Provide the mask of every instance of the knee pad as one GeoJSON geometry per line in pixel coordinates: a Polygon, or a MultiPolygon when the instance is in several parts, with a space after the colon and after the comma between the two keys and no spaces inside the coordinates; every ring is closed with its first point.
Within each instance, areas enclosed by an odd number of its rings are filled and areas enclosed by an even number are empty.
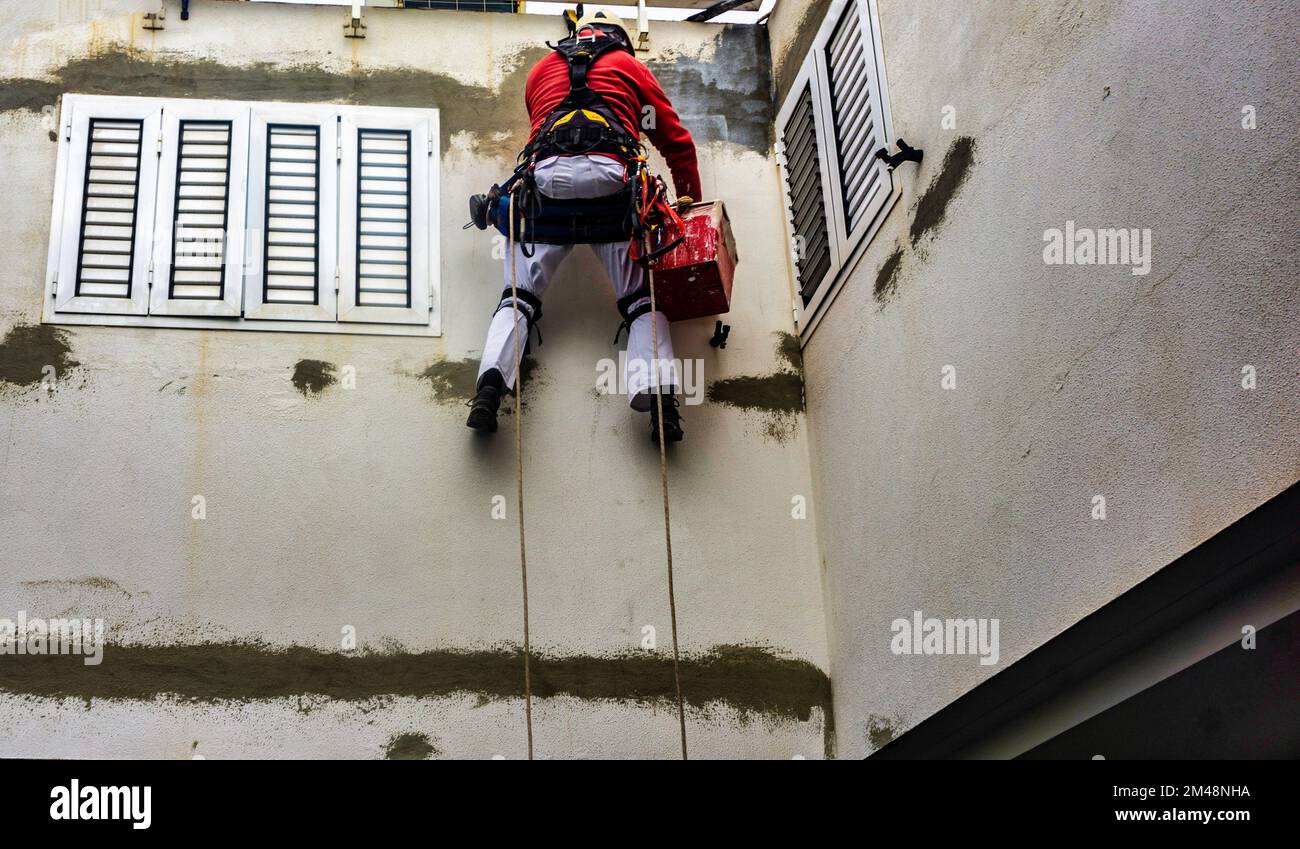
{"type": "Polygon", "coordinates": [[[613,344],[617,345],[624,330],[628,330],[629,334],[632,323],[638,318],[651,312],[650,294],[649,289],[644,286],[636,291],[618,300],[617,305],[623,321],[618,327],[613,344]]]}
{"type": "MultiPolygon", "coordinates": [[[[525,354],[530,348],[532,331],[537,328],[539,346],[541,342],[541,334],[537,324],[542,319],[542,304],[540,299],[531,292],[516,287],[517,305],[518,311],[526,318],[529,338],[525,345],[525,354]]],[[[503,310],[512,311],[516,308],[516,299],[512,295],[511,289],[507,287],[503,291],[501,300],[493,315],[503,310]]]]}

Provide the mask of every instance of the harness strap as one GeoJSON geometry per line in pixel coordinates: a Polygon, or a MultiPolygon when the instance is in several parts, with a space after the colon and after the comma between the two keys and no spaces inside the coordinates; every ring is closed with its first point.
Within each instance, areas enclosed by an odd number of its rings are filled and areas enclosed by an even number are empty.
{"type": "Polygon", "coordinates": [[[607,101],[587,84],[589,69],[606,53],[620,48],[633,52],[619,40],[610,38],[587,43],[571,36],[555,44],[547,43],[566,61],[570,87],[564,99],[543,122],[537,133],[520,155],[520,159],[535,162],[553,153],[576,154],[595,152],[611,153],[627,158],[639,145],[639,139],[629,132],[607,101]]]}
{"type": "Polygon", "coordinates": [[[582,52],[571,57],[565,56],[568,60],[571,94],[588,88],[587,83],[588,71],[594,57],[590,52],[582,52]]]}
{"type": "MultiPolygon", "coordinates": [[[[523,248],[525,256],[531,256],[531,246],[537,244],[589,244],[626,241],[632,235],[636,217],[635,198],[630,184],[622,190],[604,197],[560,200],[547,197],[534,189],[526,192],[523,201],[517,204],[519,243],[523,248]]],[[[507,218],[506,202],[503,198],[490,221],[501,233],[507,233],[510,224],[507,218]]]]}

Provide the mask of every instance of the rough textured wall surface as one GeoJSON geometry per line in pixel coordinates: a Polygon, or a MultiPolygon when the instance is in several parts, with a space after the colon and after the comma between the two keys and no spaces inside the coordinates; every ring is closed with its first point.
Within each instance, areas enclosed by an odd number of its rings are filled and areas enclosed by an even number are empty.
{"type": "MultiPolygon", "coordinates": [[[[1300,339],[1295,230],[1299,160],[1292,2],[970,2],[879,0],[894,129],[926,157],[895,172],[904,194],[804,349],[840,756],[867,754],[1281,491],[1300,476],[1300,388],[1295,361],[1300,339]],[[895,656],[890,622],[918,610],[928,617],[1000,618],[1000,662],[984,667],[972,656],[895,656]],[[1048,266],[1043,260],[1045,230],[1078,226],[1151,229],[1151,273],[1135,277],[1126,266],[1048,266]],[[1244,366],[1256,369],[1256,389],[1242,389],[1244,366]],[[944,366],[955,368],[955,389],[941,388],[944,366]],[[1256,129],[1242,128],[1244,106],[1254,106],[1256,129]],[[1105,497],[1106,519],[1092,518],[1097,495],[1105,497]],[[956,126],[941,124],[950,105],[956,126]]],[[[776,29],[773,61],[782,74],[776,29]]]]}
{"type": "MultiPolygon", "coordinates": [[[[504,177],[527,128],[520,99],[525,72],[560,26],[544,17],[370,10],[366,40],[344,40],[341,9],[234,3],[196,3],[186,23],[171,3],[163,32],[143,32],[134,2],[27,4],[0,26],[0,168],[6,175],[0,237],[8,247],[0,292],[0,615],[104,617],[110,636],[101,667],[34,657],[0,665],[0,754],[31,757],[154,756],[518,757],[523,754],[521,623],[512,418],[494,440],[473,439],[463,423],[482,336],[501,289],[501,267],[485,234],[462,231],[467,196],[504,177]],[[436,107],[442,110],[442,337],[433,340],[39,325],[56,150],[43,110],[66,92],[436,107]],[[355,627],[359,649],[340,651],[343,627],[355,627]],[[206,519],[192,518],[194,496],[205,498],[206,519]],[[494,495],[506,504],[506,519],[493,520],[494,495]]],[[[769,51],[762,30],[656,24],[650,61],[698,137],[705,189],[727,200],[742,259],[727,351],[708,347],[711,320],[673,326],[681,356],[698,359],[723,400],[684,408],[688,438],[670,457],[674,543],[689,733],[696,756],[821,757],[831,728],[824,624],[813,523],[792,518],[792,498],[811,494],[799,368],[789,355],[790,313],[784,267],[776,172],[770,153],[769,51]]],[[[644,420],[594,389],[599,360],[614,356],[615,300],[594,256],[574,254],[547,295],[545,333],[524,394],[526,489],[538,757],[677,755],[658,457],[644,420]],[[657,648],[643,648],[645,626],[656,628],[657,648]]]]}
{"type": "Polygon", "coordinates": [[[794,81],[831,4],[823,0],[780,0],[769,19],[767,28],[771,44],[772,60],[772,85],[775,96],[775,102],[779,105],[784,99],[794,81]]]}

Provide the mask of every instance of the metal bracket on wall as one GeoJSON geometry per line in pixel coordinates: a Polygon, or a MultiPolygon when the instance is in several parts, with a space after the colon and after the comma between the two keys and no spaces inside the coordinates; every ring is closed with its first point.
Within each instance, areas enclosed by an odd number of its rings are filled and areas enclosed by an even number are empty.
{"type": "Polygon", "coordinates": [[[349,22],[343,25],[344,34],[345,38],[366,38],[365,32],[366,25],[362,19],[362,9],[363,3],[358,0],[353,0],[349,14],[349,22]]]}
{"type": "Polygon", "coordinates": [[[911,161],[920,164],[923,159],[923,151],[909,146],[901,137],[896,139],[900,153],[890,154],[887,147],[883,147],[874,154],[876,158],[885,162],[891,172],[904,162],[911,161]]]}
{"type": "Polygon", "coordinates": [[[722,320],[716,320],[714,332],[709,341],[710,346],[721,349],[726,349],[728,339],[732,326],[724,324],[722,320]]]}
{"type": "Polygon", "coordinates": [[[142,28],[149,31],[159,31],[164,29],[165,7],[156,12],[147,12],[142,14],[142,28]]]}

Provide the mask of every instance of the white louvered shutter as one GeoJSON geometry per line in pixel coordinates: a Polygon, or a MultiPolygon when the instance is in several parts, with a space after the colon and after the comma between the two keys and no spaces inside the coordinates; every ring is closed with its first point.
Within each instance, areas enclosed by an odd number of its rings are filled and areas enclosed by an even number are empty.
{"type": "Polygon", "coordinates": [[[886,144],[885,126],[879,105],[880,97],[869,11],[865,0],[850,0],[844,4],[824,46],[825,82],[830,110],[830,120],[834,127],[832,183],[837,207],[836,223],[846,256],[871,224],[892,189],[892,179],[885,164],[873,155],[886,144]]]}
{"type": "Polygon", "coordinates": [[[62,312],[113,315],[146,315],[149,301],[149,279],[158,171],[158,142],[162,113],[159,103],[153,100],[66,95],[62,103],[64,139],[67,149],[56,271],[55,309],[62,312]]]}
{"type": "Polygon", "coordinates": [[[879,77],[871,0],[833,0],[816,39],[777,116],[778,152],[785,184],[787,213],[799,295],[796,309],[800,326],[807,326],[806,317],[815,313],[833,292],[841,272],[896,194],[888,166],[874,155],[889,142],[888,123],[879,77]]]}
{"type": "Polygon", "coordinates": [[[832,234],[827,221],[824,165],[820,143],[818,113],[813,80],[802,82],[802,92],[797,87],[780,119],[780,157],[785,178],[789,219],[798,288],[806,304],[833,267],[832,234]]]}
{"type": "Polygon", "coordinates": [[[438,139],[437,113],[406,110],[399,112],[346,107],[342,111],[342,162],[340,170],[339,287],[339,321],[420,324],[429,323],[437,261],[436,248],[437,206],[435,193],[438,139]]]}
{"type": "Polygon", "coordinates": [[[249,319],[336,321],[337,315],[335,276],[337,265],[338,189],[338,113],[336,107],[292,107],[254,107],[251,124],[249,194],[250,257],[245,298],[245,314],[249,319]]]}
{"type": "Polygon", "coordinates": [[[55,197],[52,211],[43,320],[53,323],[254,329],[412,336],[440,336],[439,286],[438,110],[78,95],[63,97],[55,197]]]}
{"type": "Polygon", "coordinates": [[[248,148],[248,105],[230,102],[204,101],[175,101],[164,105],[156,219],[158,236],[154,248],[154,280],[151,295],[150,314],[221,317],[239,317],[242,304],[246,223],[245,219],[248,148]]]}

